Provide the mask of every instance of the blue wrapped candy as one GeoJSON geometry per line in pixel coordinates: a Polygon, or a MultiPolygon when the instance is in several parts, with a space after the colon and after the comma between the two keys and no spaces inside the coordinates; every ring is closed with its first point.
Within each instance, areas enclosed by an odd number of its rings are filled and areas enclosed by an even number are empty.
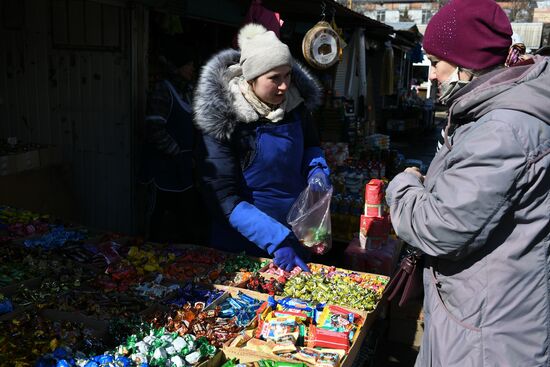
{"type": "Polygon", "coordinates": [[[0,293],[0,315],[8,313],[13,311],[13,306],[10,300],[6,298],[4,298],[0,293]]]}
{"type": "Polygon", "coordinates": [[[79,231],[71,231],[67,230],[62,226],[52,227],[50,232],[40,237],[36,238],[28,239],[23,242],[24,246],[31,248],[36,247],[40,247],[48,249],[56,248],[62,246],[69,241],[78,241],[82,240],[86,238],[85,234],[79,231]]]}

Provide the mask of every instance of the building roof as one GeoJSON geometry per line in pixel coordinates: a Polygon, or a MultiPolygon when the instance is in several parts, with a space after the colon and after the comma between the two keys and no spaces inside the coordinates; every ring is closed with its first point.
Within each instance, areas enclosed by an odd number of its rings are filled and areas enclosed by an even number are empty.
{"type": "Polygon", "coordinates": [[[410,49],[416,45],[414,44],[421,42],[423,36],[419,31],[415,22],[399,22],[397,23],[386,23],[390,26],[395,30],[395,35],[392,41],[393,45],[399,46],[410,49]]]}
{"type": "Polygon", "coordinates": [[[333,0],[263,0],[262,5],[281,14],[282,18],[295,21],[311,21],[316,22],[321,20],[322,3],[325,3],[325,15],[327,20],[331,20],[333,10],[334,12],[335,20],[339,27],[364,27],[367,34],[377,34],[384,37],[394,32],[390,26],[383,23],[356,12],[333,0]]]}

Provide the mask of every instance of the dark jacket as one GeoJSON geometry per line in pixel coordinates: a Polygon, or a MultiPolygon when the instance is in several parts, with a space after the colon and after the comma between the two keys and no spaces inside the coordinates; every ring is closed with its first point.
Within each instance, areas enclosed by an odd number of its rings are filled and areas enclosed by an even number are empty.
{"type": "Polygon", "coordinates": [[[178,192],[186,190],[193,186],[193,166],[192,155],[194,130],[192,119],[192,111],[190,103],[182,89],[182,83],[177,83],[181,78],[172,77],[160,81],[155,85],[148,98],[146,121],[146,141],[144,146],[140,176],[142,181],[146,183],[152,182],[161,190],[178,192]]]}
{"type": "MultiPolygon", "coordinates": [[[[321,90],[312,76],[299,63],[293,66],[292,83],[298,90],[305,101],[294,109],[286,113],[282,121],[274,123],[258,116],[244,98],[236,96],[229,88],[228,66],[238,64],[240,54],[233,50],[226,50],[213,57],[203,68],[197,87],[194,102],[195,123],[202,135],[197,144],[197,158],[199,174],[201,176],[206,199],[218,225],[214,229],[226,226],[224,232],[237,232],[229,226],[228,220],[236,207],[243,201],[250,203],[281,224],[286,225],[285,216],[290,205],[305,187],[309,164],[314,158],[322,157],[317,130],[311,119],[311,110],[319,105],[321,90]]],[[[254,250],[242,236],[238,236],[231,241],[231,250],[254,250]]],[[[269,252],[265,245],[255,244],[269,252]]],[[[216,247],[225,247],[221,243],[216,247]]]]}

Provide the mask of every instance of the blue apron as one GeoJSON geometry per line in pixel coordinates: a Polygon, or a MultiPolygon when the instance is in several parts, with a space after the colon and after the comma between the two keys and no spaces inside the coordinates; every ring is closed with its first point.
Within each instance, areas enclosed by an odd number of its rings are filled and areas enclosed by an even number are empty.
{"type": "MultiPolygon", "coordinates": [[[[287,226],[286,217],[290,208],[307,184],[302,172],[302,161],[304,149],[304,139],[301,121],[298,113],[293,113],[291,123],[279,125],[264,125],[256,129],[256,149],[254,158],[250,165],[243,171],[245,186],[241,188],[241,196],[274,219],[287,226]]],[[[262,250],[243,236],[226,222],[217,222],[213,224],[211,242],[213,247],[233,252],[246,251],[248,255],[266,256],[266,252],[262,250]]]]}
{"type": "Polygon", "coordinates": [[[192,165],[193,131],[192,110],[189,104],[184,101],[174,87],[168,80],[163,81],[169,89],[172,96],[172,107],[166,123],[166,128],[168,133],[177,143],[180,148],[183,152],[175,156],[171,156],[159,151],[151,143],[145,146],[143,161],[144,163],[143,172],[144,179],[147,183],[153,181],[159,189],[167,191],[174,191],[178,192],[186,190],[193,186],[192,165]]]}

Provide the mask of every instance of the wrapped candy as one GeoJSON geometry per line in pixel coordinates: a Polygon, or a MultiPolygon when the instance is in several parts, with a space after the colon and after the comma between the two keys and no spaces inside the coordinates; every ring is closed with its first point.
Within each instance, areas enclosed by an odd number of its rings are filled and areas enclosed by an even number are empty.
{"type": "Polygon", "coordinates": [[[172,296],[163,303],[170,305],[173,305],[181,307],[188,303],[192,305],[196,304],[197,302],[202,303],[206,306],[210,305],[213,301],[220,297],[224,292],[214,289],[207,289],[201,286],[191,282],[186,282],[183,286],[176,290],[172,296]]]}
{"type": "Polygon", "coordinates": [[[13,306],[10,300],[0,293],[0,315],[8,313],[13,311],[13,306]]]}
{"type": "Polygon", "coordinates": [[[244,286],[245,288],[259,292],[266,293],[270,295],[277,295],[282,293],[284,289],[284,285],[287,280],[284,276],[280,276],[276,278],[265,278],[259,275],[255,275],[247,280],[244,286]]]}
{"type": "Polygon", "coordinates": [[[177,257],[173,263],[162,269],[162,273],[169,279],[184,281],[194,280],[196,278],[212,281],[219,277],[219,271],[212,269],[217,269],[218,265],[224,262],[225,256],[219,252],[211,249],[203,248],[200,249],[192,248],[186,250],[182,256],[177,257]]]}
{"type": "Polygon", "coordinates": [[[162,285],[163,279],[162,274],[158,274],[156,278],[153,281],[141,283],[132,287],[133,289],[133,293],[140,297],[152,300],[156,300],[163,299],[180,288],[181,287],[177,284],[162,285]]]}
{"type": "Polygon", "coordinates": [[[318,328],[314,325],[310,325],[308,335],[308,341],[307,343],[310,348],[320,347],[336,349],[342,349],[347,352],[350,347],[349,332],[339,332],[318,328]]]}
{"type": "Polygon", "coordinates": [[[167,332],[165,328],[159,329],[152,329],[142,340],[138,341],[135,335],[128,338],[127,343],[116,348],[116,352],[115,356],[124,356],[131,360],[135,365],[146,363],[152,366],[172,366],[172,364],[184,366],[185,365],[195,365],[204,360],[213,357],[218,350],[210,344],[206,338],[197,338],[192,335],[186,335],[182,337],[175,333],[167,332]]]}
{"type": "Polygon", "coordinates": [[[343,275],[336,275],[329,277],[319,274],[313,274],[303,273],[288,280],[285,285],[283,296],[293,297],[325,303],[330,303],[354,308],[364,310],[372,310],[381,298],[382,292],[387,281],[387,277],[378,277],[377,281],[372,283],[364,282],[358,283],[351,277],[343,275]]]}
{"type": "Polygon", "coordinates": [[[80,351],[78,355],[96,350],[104,350],[106,347],[101,340],[97,339],[90,330],[77,323],[52,321],[34,313],[22,313],[12,320],[0,322],[0,366],[28,366],[33,365],[39,357],[43,356],[50,361],[62,356],[67,347],[74,351],[80,351]]]}
{"type": "Polygon", "coordinates": [[[259,271],[263,266],[262,262],[259,261],[247,256],[243,253],[237,256],[231,257],[225,260],[223,267],[223,271],[227,273],[233,273],[238,271],[253,272],[259,271]]]}
{"type": "Polygon", "coordinates": [[[49,308],[54,308],[59,310],[72,312],[76,311],[85,315],[101,319],[116,319],[120,318],[127,319],[143,311],[148,306],[143,301],[123,295],[114,293],[107,293],[94,290],[76,289],[68,292],[56,298],[55,302],[44,305],[49,308]]]}
{"type": "Polygon", "coordinates": [[[86,238],[85,232],[74,230],[67,230],[62,226],[58,226],[52,228],[50,232],[40,237],[36,238],[28,239],[23,242],[24,246],[28,248],[41,247],[45,248],[50,249],[56,248],[62,246],[69,241],[79,241],[86,238]]]}
{"type": "Polygon", "coordinates": [[[50,219],[49,215],[41,215],[29,211],[16,209],[6,206],[0,206],[0,231],[7,231],[7,236],[0,237],[0,243],[8,242],[14,239],[36,235],[46,233],[49,229],[49,225],[50,219]]]}

